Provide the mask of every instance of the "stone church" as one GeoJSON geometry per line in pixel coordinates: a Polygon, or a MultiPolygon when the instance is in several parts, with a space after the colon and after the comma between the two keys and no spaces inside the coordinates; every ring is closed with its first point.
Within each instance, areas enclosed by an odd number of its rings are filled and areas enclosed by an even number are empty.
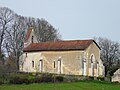
{"type": "Polygon", "coordinates": [[[30,28],[27,32],[24,42],[24,46],[23,53],[20,57],[19,65],[21,73],[22,72],[32,72],[49,73],[64,74],[73,75],[77,75],[92,76],[96,76],[96,77],[100,76],[104,76],[104,68],[102,60],[100,58],[100,48],[97,43],[93,40],[78,40],[60,41],[56,41],[42,42],[38,42],[36,37],[32,28],[30,28]]]}

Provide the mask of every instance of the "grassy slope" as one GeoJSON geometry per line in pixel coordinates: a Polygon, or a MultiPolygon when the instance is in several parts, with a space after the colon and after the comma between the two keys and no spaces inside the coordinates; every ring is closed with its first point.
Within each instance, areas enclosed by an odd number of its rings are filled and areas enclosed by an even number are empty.
{"type": "MultiPolygon", "coordinates": [[[[56,83],[56,88],[55,90],[120,90],[120,84],[107,83],[103,82],[95,82],[91,81],[93,82],[89,81],[83,81],[81,82],[64,83],[56,83]]],[[[47,83],[49,84],[45,83],[41,83],[43,84],[37,84],[23,85],[0,85],[0,90],[54,90],[54,84],[52,83],[47,83]]]]}

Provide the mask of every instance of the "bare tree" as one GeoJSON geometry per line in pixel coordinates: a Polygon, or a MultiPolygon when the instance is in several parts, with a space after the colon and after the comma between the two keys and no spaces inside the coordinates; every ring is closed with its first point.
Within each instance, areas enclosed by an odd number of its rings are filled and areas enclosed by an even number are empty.
{"type": "Polygon", "coordinates": [[[24,44],[24,38],[26,27],[25,23],[24,22],[24,17],[16,15],[15,16],[14,24],[12,25],[11,32],[7,32],[8,36],[9,35],[6,40],[5,43],[6,49],[9,56],[9,57],[13,56],[11,57],[14,58],[15,62],[17,65],[18,71],[19,69],[19,58],[22,53],[22,51],[24,44]]]}
{"type": "Polygon", "coordinates": [[[39,42],[53,41],[60,40],[61,38],[59,32],[50,24],[45,20],[43,19],[37,19],[30,17],[26,17],[18,15],[8,8],[4,7],[0,7],[0,57],[3,57],[5,54],[7,58],[9,57],[9,59],[6,60],[14,60],[11,62],[13,62],[17,65],[17,69],[19,69],[19,58],[22,53],[22,51],[24,43],[24,37],[25,33],[29,27],[33,27],[35,31],[37,38],[39,42]]]}
{"type": "Polygon", "coordinates": [[[14,16],[14,12],[11,10],[5,7],[0,7],[0,57],[2,53],[2,48],[4,40],[6,37],[6,35],[5,34],[8,29],[8,27],[9,29],[12,22],[13,22],[14,16]]]}
{"type": "Polygon", "coordinates": [[[109,75],[111,70],[113,70],[111,69],[117,65],[119,60],[120,60],[120,46],[118,42],[115,42],[110,40],[106,38],[102,38],[100,37],[96,39],[98,40],[97,41],[99,45],[101,48],[101,59],[103,60],[105,67],[105,75],[109,75]]]}
{"type": "Polygon", "coordinates": [[[44,19],[37,19],[36,23],[36,27],[35,32],[39,42],[53,41],[57,41],[61,39],[61,37],[58,31],[59,30],[57,30],[50,24],[44,19]]]}

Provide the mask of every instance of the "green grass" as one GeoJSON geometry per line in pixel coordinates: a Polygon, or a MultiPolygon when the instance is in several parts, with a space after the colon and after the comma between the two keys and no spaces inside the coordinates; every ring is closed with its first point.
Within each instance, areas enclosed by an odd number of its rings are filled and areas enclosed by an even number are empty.
{"type": "MultiPolygon", "coordinates": [[[[120,84],[116,83],[117,84],[113,83],[104,82],[94,81],[80,81],[78,82],[61,83],[56,83],[55,85],[56,89],[55,90],[120,90],[120,84]]],[[[0,90],[54,90],[54,85],[53,83],[43,83],[39,84],[35,84],[23,85],[25,84],[19,85],[0,85],[0,90]]]]}

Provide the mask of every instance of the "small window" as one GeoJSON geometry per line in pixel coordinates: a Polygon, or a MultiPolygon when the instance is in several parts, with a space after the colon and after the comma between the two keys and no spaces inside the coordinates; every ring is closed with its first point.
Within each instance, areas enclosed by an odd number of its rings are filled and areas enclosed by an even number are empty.
{"type": "Polygon", "coordinates": [[[55,60],[54,62],[54,69],[55,67],[55,60]]]}
{"type": "Polygon", "coordinates": [[[33,40],[34,36],[32,36],[31,41],[33,44],[33,40]]]}
{"type": "Polygon", "coordinates": [[[26,56],[27,58],[27,54],[26,52],[26,56]]]}
{"type": "Polygon", "coordinates": [[[32,61],[32,67],[34,67],[34,61],[32,61]]]}

